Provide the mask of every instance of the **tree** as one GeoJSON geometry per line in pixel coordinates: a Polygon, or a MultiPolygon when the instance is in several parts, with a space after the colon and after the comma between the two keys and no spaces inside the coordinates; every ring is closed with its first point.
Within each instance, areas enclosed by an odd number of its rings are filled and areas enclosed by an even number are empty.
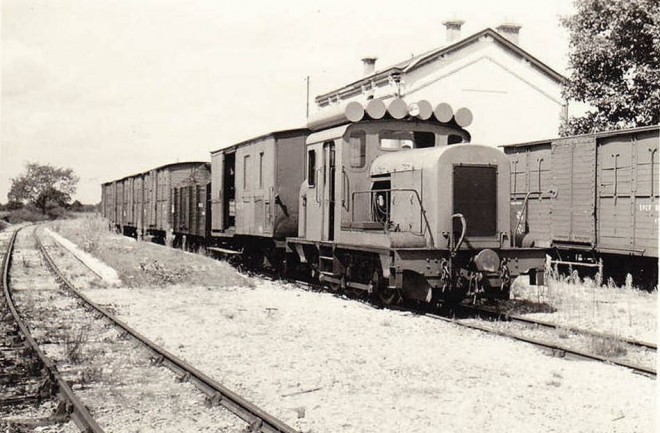
{"type": "Polygon", "coordinates": [[[66,206],[71,199],[71,195],[76,192],[76,186],[79,179],[70,168],[57,168],[48,164],[42,165],[35,163],[28,163],[26,166],[26,173],[18,177],[11,180],[11,186],[8,194],[8,198],[10,202],[16,201],[34,204],[44,215],[51,206],[66,206]]]}
{"type": "Polygon", "coordinates": [[[569,119],[562,129],[562,134],[567,135],[630,127],[653,125],[660,123],[660,2],[656,0],[576,0],[575,4],[577,11],[575,15],[562,19],[562,23],[570,32],[569,68],[571,73],[570,78],[564,89],[564,98],[587,103],[595,109],[583,116],[569,119]]]}

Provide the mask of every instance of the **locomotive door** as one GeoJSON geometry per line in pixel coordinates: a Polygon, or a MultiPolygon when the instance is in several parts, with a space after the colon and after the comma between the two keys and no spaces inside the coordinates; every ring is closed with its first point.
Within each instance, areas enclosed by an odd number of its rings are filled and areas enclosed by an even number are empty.
{"type": "Polygon", "coordinates": [[[322,160],[323,162],[323,147],[322,143],[316,143],[311,145],[307,149],[307,184],[308,188],[303,203],[305,213],[303,234],[306,239],[313,241],[320,241],[323,237],[323,216],[324,212],[323,197],[324,182],[322,160]]]}
{"type": "Polygon", "coordinates": [[[323,201],[323,235],[322,240],[330,241],[334,240],[335,212],[336,191],[335,182],[336,182],[335,169],[335,145],[334,141],[330,141],[323,144],[323,201]]]}

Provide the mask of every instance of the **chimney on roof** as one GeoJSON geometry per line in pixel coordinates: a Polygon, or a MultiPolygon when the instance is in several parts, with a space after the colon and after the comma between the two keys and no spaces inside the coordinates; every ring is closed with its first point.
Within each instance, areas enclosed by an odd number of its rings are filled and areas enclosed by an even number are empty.
{"type": "Polygon", "coordinates": [[[499,25],[496,29],[500,34],[511,42],[517,45],[519,44],[519,31],[521,27],[520,25],[513,23],[506,23],[499,25]]]}
{"type": "Polygon", "coordinates": [[[443,24],[446,28],[446,43],[450,44],[460,39],[461,27],[466,21],[455,19],[451,19],[453,20],[448,20],[443,22],[443,24]]]}
{"type": "Polygon", "coordinates": [[[366,57],[362,59],[363,65],[363,72],[364,76],[368,76],[374,73],[375,71],[375,64],[377,60],[377,57],[366,57]]]}

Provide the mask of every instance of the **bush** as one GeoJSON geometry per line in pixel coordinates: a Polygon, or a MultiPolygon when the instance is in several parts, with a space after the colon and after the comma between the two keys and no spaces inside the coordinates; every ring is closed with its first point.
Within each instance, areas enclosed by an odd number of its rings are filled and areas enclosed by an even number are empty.
{"type": "Polygon", "coordinates": [[[6,230],[4,229],[7,227],[7,223],[3,222],[5,221],[0,220],[0,231],[6,230]]]}
{"type": "Polygon", "coordinates": [[[69,215],[65,209],[61,207],[49,208],[47,214],[43,214],[38,210],[32,206],[25,206],[25,207],[15,210],[10,211],[5,220],[12,224],[24,222],[38,222],[55,219],[68,218],[69,215]]]}
{"type": "Polygon", "coordinates": [[[35,209],[30,207],[26,207],[13,211],[12,210],[8,216],[8,221],[13,224],[17,223],[26,222],[37,222],[47,220],[48,216],[43,214],[35,209]]]}

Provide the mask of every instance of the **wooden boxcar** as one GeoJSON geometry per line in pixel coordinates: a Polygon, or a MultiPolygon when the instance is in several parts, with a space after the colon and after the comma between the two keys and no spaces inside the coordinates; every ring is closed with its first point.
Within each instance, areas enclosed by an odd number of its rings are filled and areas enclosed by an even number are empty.
{"type": "Polygon", "coordinates": [[[210,177],[209,162],[185,162],[165,165],[148,171],[103,184],[102,193],[104,215],[115,229],[127,235],[141,238],[148,235],[158,242],[164,242],[172,240],[174,235],[172,191],[176,188],[200,184],[204,185],[208,184],[210,177]]]}
{"type": "Polygon", "coordinates": [[[106,218],[108,221],[109,226],[113,229],[117,228],[117,216],[116,197],[117,181],[105,182],[107,183],[102,184],[102,216],[106,218]]]}
{"type": "Polygon", "coordinates": [[[186,246],[203,245],[210,225],[210,215],[208,201],[210,197],[210,186],[211,172],[209,163],[205,163],[203,166],[199,166],[194,177],[187,178],[187,182],[182,182],[182,186],[173,187],[172,191],[173,221],[173,231],[176,245],[186,246]]]}
{"type": "Polygon", "coordinates": [[[299,190],[304,177],[305,163],[304,153],[305,139],[309,133],[307,129],[295,129],[276,132],[245,141],[229,147],[212,152],[211,207],[212,212],[211,233],[214,244],[230,243],[234,247],[264,251],[275,246],[275,241],[297,235],[299,190]],[[249,245],[241,245],[241,239],[250,239],[249,245]]]}
{"type": "Polygon", "coordinates": [[[642,272],[652,280],[657,279],[659,194],[658,189],[658,150],[660,143],[660,127],[655,126],[545,140],[504,146],[504,151],[510,158],[511,176],[512,228],[520,244],[552,247],[559,261],[565,263],[582,261],[593,265],[601,257],[623,271],[642,272]]]}
{"type": "Polygon", "coordinates": [[[125,210],[124,197],[124,181],[125,180],[121,179],[116,182],[115,208],[116,206],[116,227],[119,232],[122,232],[125,210]]]}

